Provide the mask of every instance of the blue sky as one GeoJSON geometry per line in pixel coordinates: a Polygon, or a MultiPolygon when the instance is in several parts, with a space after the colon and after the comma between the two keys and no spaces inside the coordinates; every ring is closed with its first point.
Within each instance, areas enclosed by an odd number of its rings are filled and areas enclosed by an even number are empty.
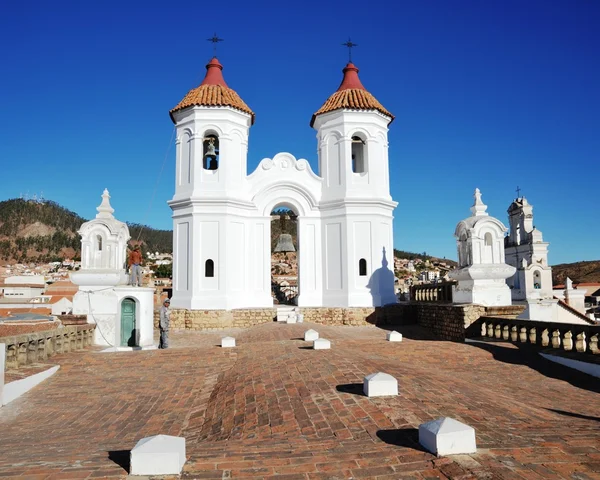
{"type": "Polygon", "coordinates": [[[173,128],[168,111],[202,79],[213,49],[207,39],[215,32],[226,40],[218,46],[226,80],[256,113],[256,122],[250,132],[248,165],[251,172],[261,159],[285,150],[309,161],[317,171],[315,131],[308,126],[312,115],[339,85],[348,52],[340,44],[350,36],[357,45],[352,56],[364,85],[396,118],[389,129],[391,193],[399,205],[395,211],[394,247],[456,259],[453,231],[457,222],[469,215],[474,187],[480,187],[489,212],[507,224],[506,211],[519,186],[534,208],[535,224],[550,243],[550,264],[600,258],[599,184],[600,148],[600,2],[593,0],[388,1],[216,2],[59,2],[12,2],[4,6],[0,22],[1,75],[0,80],[0,200],[40,193],[87,218],[94,216],[103,188],[109,188],[118,219],[171,229],[171,212],[166,202],[174,192],[174,148],[168,150],[173,128]]]}

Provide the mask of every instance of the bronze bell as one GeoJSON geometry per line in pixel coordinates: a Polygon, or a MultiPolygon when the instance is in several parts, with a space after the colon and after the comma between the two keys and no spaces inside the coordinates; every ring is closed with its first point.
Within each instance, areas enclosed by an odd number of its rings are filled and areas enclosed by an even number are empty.
{"type": "Polygon", "coordinates": [[[217,155],[216,149],[214,143],[214,138],[208,138],[208,143],[206,152],[204,156],[206,160],[208,170],[215,170],[218,168],[217,155]]]}
{"type": "Polygon", "coordinates": [[[274,252],[295,252],[296,250],[293,244],[292,235],[283,233],[279,236],[277,244],[275,247],[274,252]]]}

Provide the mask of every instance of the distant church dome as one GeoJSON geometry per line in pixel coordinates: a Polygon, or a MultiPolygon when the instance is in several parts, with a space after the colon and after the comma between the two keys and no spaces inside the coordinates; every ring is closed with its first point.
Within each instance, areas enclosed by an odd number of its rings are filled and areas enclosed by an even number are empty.
{"type": "Polygon", "coordinates": [[[318,115],[323,114],[340,109],[363,110],[376,110],[390,118],[389,124],[393,121],[394,117],[375,97],[364,88],[358,76],[359,69],[352,63],[348,63],[343,70],[344,76],[342,81],[337,91],[329,97],[321,107],[312,117],[310,125],[312,127],[318,115]]]}
{"type": "Polygon", "coordinates": [[[179,104],[170,111],[171,117],[175,124],[173,117],[173,113],[191,106],[227,106],[241,111],[251,115],[251,123],[253,124],[255,120],[255,114],[234,90],[228,87],[223,77],[222,71],[223,67],[215,56],[214,56],[206,66],[207,71],[204,79],[199,86],[189,91],[179,104]]]}

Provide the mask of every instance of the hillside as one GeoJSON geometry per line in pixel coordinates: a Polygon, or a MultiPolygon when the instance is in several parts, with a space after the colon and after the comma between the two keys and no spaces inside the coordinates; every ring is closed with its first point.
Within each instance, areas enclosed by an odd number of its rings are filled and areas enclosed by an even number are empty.
{"type": "Polygon", "coordinates": [[[444,258],[435,257],[427,254],[426,252],[421,253],[417,253],[394,249],[394,257],[397,258],[412,260],[419,259],[424,261],[427,260],[431,262],[442,262],[454,267],[455,267],[459,264],[456,261],[444,258]]]}
{"type": "MultiPolygon", "coordinates": [[[[80,257],[80,238],[77,231],[86,219],[52,201],[39,202],[20,199],[12,199],[0,202],[0,260],[26,262],[45,262],[80,257]]],[[[133,240],[139,238],[146,250],[168,253],[172,252],[172,232],[165,230],[157,230],[137,224],[129,224],[130,234],[133,240]]]]}
{"type": "Polygon", "coordinates": [[[592,261],[585,261],[566,264],[561,264],[552,266],[553,282],[554,285],[564,284],[566,277],[569,277],[575,284],[580,283],[600,283],[600,260],[596,260],[592,261]]]}

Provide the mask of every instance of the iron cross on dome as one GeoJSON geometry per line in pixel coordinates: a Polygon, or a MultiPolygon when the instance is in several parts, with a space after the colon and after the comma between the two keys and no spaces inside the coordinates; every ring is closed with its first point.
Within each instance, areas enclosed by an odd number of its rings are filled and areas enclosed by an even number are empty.
{"type": "Polygon", "coordinates": [[[351,52],[352,52],[352,48],[358,46],[358,44],[353,43],[349,37],[348,41],[344,43],[342,43],[342,46],[346,46],[348,48],[349,54],[349,63],[352,63],[351,52]]]}
{"type": "Polygon", "coordinates": [[[213,36],[213,37],[206,40],[213,43],[213,56],[216,57],[217,51],[217,44],[220,42],[224,41],[224,39],[219,38],[215,32],[213,36]]]}

